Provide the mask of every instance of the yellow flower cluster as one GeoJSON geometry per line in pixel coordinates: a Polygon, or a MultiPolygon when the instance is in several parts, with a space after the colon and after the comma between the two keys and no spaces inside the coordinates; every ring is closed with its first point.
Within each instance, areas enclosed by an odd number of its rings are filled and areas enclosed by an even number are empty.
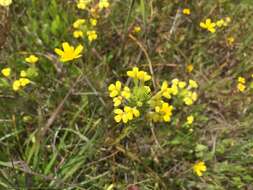
{"type": "Polygon", "coordinates": [[[213,21],[209,18],[204,21],[205,22],[200,22],[200,27],[207,30],[212,33],[215,33],[216,31],[216,27],[218,27],[219,28],[229,26],[227,25],[231,22],[231,18],[229,17],[224,18],[226,19],[221,19],[215,22],[211,22],[213,21]]]}
{"type": "MultiPolygon", "coordinates": [[[[31,81],[28,77],[27,71],[32,71],[34,69],[28,69],[26,72],[25,70],[21,70],[20,73],[20,78],[18,79],[13,80],[12,85],[12,87],[13,91],[17,91],[23,88],[29,84],[31,83],[31,81]]],[[[30,55],[30,56],[25,58],[25,62],[31,64],[33,68],[34,66],[34,64],[38,62],[39,58],[34,55],[30,55]]],[[[11,75],[12,71],[11,68],[7,67],[2,69],[1,72],[3,76],[9,79],[11,79],[11,75]]]]}
{"type": "Polygon", "coordinates": [[[238,77],[237,83],[237,87],[238,91],[243,92],[245,91],[246,87],[245,83],[246,85],[246,79],[243,77],[238,77]]]}
{"type": "Polygon", "coordinates": [[[97,19],[93,18],[89,19],[89,23],[88,21],[87,23],[85,19],[77,19],[73,24],[73,28],[75,29],[73,33],[74,38],[84,38],[84,37],[86,33],[89,42],[91,42],[97,39],[98,36],[96,30],[94,30],[94,28],[97,24],[97,19]]]}
{"type": "MultiPolygon", "coordinates": [[[[197,82],[193,80],[189,80],[189,82],[181,81],[174,79],[171,81],[171,85],[166,81],[163,82],[161,87],[159,91],[152,96],[151,88],[144,83],[149,82],[147,81],[151,80],[151,76],[147,72],[139,70],[139,68],[135,67],[133,69],[127,72],[127,76],[133,80],[133,87],[123,86],[120,81],[116,81],[116,83],[110,84],[108,88],[109,94],[113,101],[115,109],[114,112],[116,114],[114,118],[116,122],[121,122],[126,123],[136,117],[140,117],[141,112],[146,113],[143,116],[154,122],[171,122],[172,112],[176,109],[173,105],[174,98],[176,99],[180,99],[181,102],[186,105],[192,105],[197,99],[197,93],[193,90],[199,87],[197,82]]],[[[187,118],[187,124],[192,124],[194,119],[192,115],[187,118]]]]}

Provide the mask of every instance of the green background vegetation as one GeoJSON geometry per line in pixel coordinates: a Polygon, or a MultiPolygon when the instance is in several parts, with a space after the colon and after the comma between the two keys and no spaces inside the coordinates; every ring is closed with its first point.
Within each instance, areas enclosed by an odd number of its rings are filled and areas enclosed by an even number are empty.
{"type": "MultiPolygon", "coordinates": [[[[230,190],[253,190],[253,118],[252,90],[242,93],[236,92],[236,78],[243,75],[249,81],[253,72],[253,4],[251,0],[216,0],[212,1],[198,0],[188,1],[146,0],[137,0],[111,1],[111,6],[98,21],[98,39],[92,46],[87,46],[82,59],[63,65],[57,61],[53,49],[60,46],[63,41],[78,43],[72,36],[72,24],[77,18],[86,17],[85,13],[76,9],[75,2],[66,0],[17,0],[11,5],[10,10],[1,9],[2,14],[9,13],[11,27],[5,44],[0,51],[0,69],[7,66],[11,67],[16,73],[25,68],[24,58],[32,52],[41,58],[37,66],[39,75],[34,79],[34,84],[19,94],[7,89],[0,88],[0,189],[106,189],[111,184],[115,184],[115,189],[127,189],[132,184],[138,184],[139,188],[145,190],[171,189],[230,190]],[[176,77],[182,80],[194,79],[200,84],[199,99],[193,108],[196,118],[192,133],[175,125],[166,124],[158,125],[153,128],[143,125],[127,128],[114,124],[112,112],[112,101],[108,98],[107,85],[116,80],[124,81],[126,77],[125,73],[135,65],[149,72],[148,58],[152,62],[157,84],[164,80],[170,80],[176,77]],[[213,35],[199,27],[200,21],[209,18],[216,20],[228,16],[233,20],[228,28],[219,30],[213,35]],[[207,171],[201,179],[193,173],[192,166],[198,160],[204,160],[207,166],[207,171]],[[129,35],[134,25],[140,25],[143,31],[130,39],[129,35]],[[177,11],[186,7],[191,9],[191,16],[177,15],[177,11]],[[232,47],[227,46],[226,39],[232,35],[236,40],[232,47]],[[186,68],[189,63],[194,65],[193,73],[187,73],[186,68]],[[146,56],[143,49],[147,52],[146,56]]],[[[178,114],[176,120],[183,120],[186,116],[178,114]]]]}

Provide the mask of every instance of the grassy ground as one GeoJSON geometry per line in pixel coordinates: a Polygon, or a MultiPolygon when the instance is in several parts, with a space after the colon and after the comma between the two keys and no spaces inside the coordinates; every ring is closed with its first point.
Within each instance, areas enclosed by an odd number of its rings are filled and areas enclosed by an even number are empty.
{"type": "Polygon", "coordinates": [[[112,0],[108,9],[102,11],[96,27],[98,39],[92,44],[72,38],[72,23],[79,18],[89,18],[87,12],[76,9],[76,2],[69,0],[21,0],[13,2],[9,9],[0,7],[2,20],[0,41],[6,41],[0,51],[0,68],[11,67],[17,78],[20,71],[29,67],[23,59],[33,53],[40,58],[35,71],[39,75],[33,77],[32,84],[22,91],[15,92],[1,80],[0,99],[0,189],[71,189],[110,190],[114,189],[169,190],[203,189],[210,190],[253,190],[253,111],[251,82],[253,71],[253,4],[251,0],[217,0],[213,1],[195,0],[190,1],[140,0],[112,0]],[[126,72],[136,66],[149,73],[153,70],[153,76],[155,86],[161,85],[162,81],[177,78],[181,80],[195,79],[199,85],[197,102],[190,108],[180,107],[170,123],[161,123],[150,127],[149,122],[144,119],[133,126],[118,125],[113,118],[113,104],[107,90],[108,85],[118,80],[128,83],[126,72]],[[81,43],[86,47],[82,57],[70,63],[60,63],[54,51],[54,47],[60,47],[63,40],[75,44],[81,43]],[[207,18],[214,20],[230,17],[231,21],[227,27],[218,28],[214,34],[201,28],[198,24],[207,18]],[[204,161],[207,168],[202,177],[197,176],[191,167],[199,160],[204,161]],[[181,126],[189,112],[193,113],[195,118],[191,130],[181,126]],[[240,76],[245,78],[247,89],[243,92],[238,92],[236,79],[240,76]],[[182,8],[190,8],[191,15],[182,14],[182,8]],[[137,33],[132,32],[135,26],[141,26],[141,31],[137,33]],[[187,70],[189,65],[193,66],[192,73],[187,70]],[[231,37],[235,38],[232,44],[227,40],[231,37]]]}

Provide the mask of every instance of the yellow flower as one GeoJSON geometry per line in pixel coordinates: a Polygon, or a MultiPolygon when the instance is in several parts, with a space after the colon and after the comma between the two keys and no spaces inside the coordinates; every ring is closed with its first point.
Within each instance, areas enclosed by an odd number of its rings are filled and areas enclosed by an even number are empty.
{"type": "Polygon", "coordinates": [[[150,74],[149,76],[145,71],[139,71],[139,68],[135,67],[130,71],[127,71],[127,75],[131,78],[132,78],[136,80],[136,79],[141,81],[145,81],[143,82],[150,80],[151,78],[150,74]]]}
{"type": "Polygon", "coordinates": [[[5,7],[10,5],[12,2],[12,0],[0,0],[0,5],[5,7]]]}
{"type": "Polygon", "coordinates": [[[141,27],[139,26],[135,26],[133,30],[134,33],[138,33],[141,32],[141,27]]]}
{"type": "Polygon", "coordinates": [[[12,87],[14,91],[18,91],[20,89],[21,85],[20,81],[19,80],[15,80],[12,85],[12,87]]]}
{"type": "Polygon", "coordinates": [[[122,90],[121,94],[124,98],[129,99],[131,95],[130,89],[128,87],[124,87],[123,92],[122,90]]]}
{"type": "Polygon", "coordinates": [[[194,121],[194,117],[191,115],[187,117],[187,124],[191,125],[193,122],[194,121]]]}
{"type": "Polygon", "coordinates": [[[198,88],[198,85],[196,81],[190,79],[189,82],[189,87],[192,88],[198,88]]]}
{"type": "Polygon", "coordinates": [[[234,37],[230,36],[232,37],[228,37],[227,40],[227,44],[230,46],[232,46],[235,40],[234,37]]]}
{"type": "Polygon", "coordinates": [[[189,8],[184,8],[183,10],[183,14],[188,15],[190,15],[191,11],[189,8]]]}
{"type": "Polygon", "coordinates": [[[107,8],[108,8],[110,4],[109,4],[108,0],[100,0],[100,1],[98,5],[100,9],[107,8]]]}
{"type": "Polygon", "coordinates": [[[77,19],[73,24],[73,28],[77,29],[81,28],[79,27],[81,26],[85,23],[85,19],[77,19]]]}
{"type": "Polygon", "coordinates": [[[216,24],[211,21],[211,19],[206,19],[205,22],[201,22],[200,25],[201,28],[206,29],[212,33],[213,33],[217,30],[215,28],[216,24]]]}
{"type": "Polygon", "coordinates": [[[220,27],[224,26],[225,22],[224,19],[221,19],[216,22],[216,26],[220,27]]]}
{"type": "Polygon", "coordinates": [[[187,72],[190,73],[192,72],[194,68],[192,64],[188,64],[186,68],[187,72]]]}
{"type": "Polygon", "coordinates": [[[57,53],[60,57],[60,61],[65,62],[70,61],[77,58],[81,57],[83,55],[79,54],[83,51],[83,47],[82,45],[78,45],[75,49],[74,47],[69,45],[69,43],[65,42],[63,44],[62,42],[63,52],[61,49],[55,48],[55,53],[57,53]]]}
{"type": "Polygon", "coordinates": [[[163,102],[161,107],[157,106],[156,105],[155,110],[157,113],[161,113],[162,115],[162,117],[165,122],[169,122],[171,119],[172,114],[173,106],[172,106],[167,103],[163,102]]]}
{"type": "Polygon", "coordinates": [[[174,95],[177,95],[178,93],[178,89],[177,84],[173,83],[175,84],[172,84],[171,88],[169,89],[171,89],[171,93],[174,95]]]}
{"type": "Polygon", "coordinates": [[[11,73],[11,68],[7,67],[9,68],[5,68],[1,70],[1,72],[5,77],[9,77],[11,73]]]}
{"type": "Polygon", "coordinates": [[[30,55],[29,57],[25,58],[25,61],[28,63],[34,64],[40,59],[34,55],[30,55]]]}
{"type": "Polygon", "coordinates": [[[26,71],[22,70],[21,69],[20,76],[22,77],[26,77],[27,75],[26,71]]]}
{"type": "Polygon", "coordinates": [[[135,117],[139,117],[140,115],[140,113],[138,109],[135,108],[137,107],[132,108],[128,106],[125,106],[124,108],[124,112],[127,114],[128,120],[132,120],[134,116],[135,117]]]}
{"type": "Polygon", "coordinates": [[[178,85],[179,81],[180,80],[176,78],[172,80],[172,84],[174,85],[178,85]]]}
{"type": "Polygon", "coordinates": [[[244,77],[238,77],[238,83],[240,83],[245,84],[246,80],[244,77]]]}
{"type": "Polygon", "coordinates": [[[237,88],[240,92],[244,92],[246,88],[246,87],[243,83],[239,83],[237,84],[237,88]]]}
{"type": "Polygon", "coordinates": [[[230,17],[226,17],[225,19],[224,26],[226,26],[231,22],[231,18],[230,17]]]}
{"type": "Polygon", "coordinates": [[[137,78],[141,81],[145,81],[143,82],[150,80],[151,78],[151,76],[147,74],[147,73],[143,71],[139,71],[137,74],[137,78]]]}
{"type": "Polygon", "coordinates": [[[122,102],[123,99],[122,96],[118,96],[114,98],[113,97],[114,107],[115,107],[119,106],[122,102]]]}
{"type": "Polygon", "coordinates": [[[135,67],[130,71],[127,71],[127,75],[132,78],[134,79],[138,79],[137,74],[138,76],[139,68],[135,67]]]}
{"type": "Polygon", "coordinates": [[[178,84],[179,88],[182,88],[180,89],[185,88],[186,84],[186,82],[182,81],[181,80],[178,84]]]}
{"type": "Polygon", "coordinates": [[[21,78],[19,79],[20,85],[20,86],[24,86],[23,87],[30,83],[30,80],[26,78],[21,78]]]}
{"type": "Polygon", "coordinates": [[[202,176],[203,175],[203,171],[204,173],[207,169],[205,163],[202,161],[197,162],[195,165],[194,163],[193,169],[195,173],[199,176],[202,176]]]}
{"type": "Polygon", "coordinates": [[[74,39],[75,38],[80,38],[81,37],[82,39],[83,35],[83,32],[81,30],[77,30],[73,32],[74,39]]]}
{"type": "Polygon", "coordinates": [[[97,39],[97,34],[95,30],[91,30],[93,31],[87,31],[88,38],[89,42],[91,42],[97,39]]]}
{"type": "Polygon", "coordinates": [[[168,84],[167,81],[164,81],[162,84],[161,90],[162,96],[168,99],[171,99],[171,94],[172,92],[170,88],[168,88],[168,84]]]}
{"type": "Polygon", "coordinates": [[[111,98],[118,96],[119,95],[121,90],[121,86],[122,86],[120,81],[116,81],[116,83],[114,84],[110,84],[108,88],[108,89],[110,93],[110,97],[113,97],[111,98]]]}
{"type": "Polygon", "coordinates": [[[92,18],[91,17],[90,22],[92,26],[96,26],[97,24],[97,19],[94,19],[92,18]]]}
{"type": "Polygon", "coordinates": [[[78,8],[83,10],[87,8],[87,5],[92,1],[90,0],[79,0],[77,4],[77,6],[78,8]]]}
{"type": "Polygon", "coordinates": [[[188,105],[188,106],[193,104],[197,99],[197,93],[195,92],[188,91],[186,95],[183,100],[186,105],[188,105]]]}

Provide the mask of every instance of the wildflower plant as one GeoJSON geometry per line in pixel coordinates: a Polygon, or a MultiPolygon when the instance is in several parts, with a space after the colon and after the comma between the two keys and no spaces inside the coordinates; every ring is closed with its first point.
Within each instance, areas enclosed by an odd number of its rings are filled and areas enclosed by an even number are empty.
{"type": "MultiPolygon", "coordinates": [[[[114,104],[114,120],[118,123],[122,122],[125,124],[133,120],[138,119],[151,122],[169,123],[173,118],[173,112],[177,112],[177,110],[181,105],[190,106],[197,100],[197,94],[195,90],[198,88],[197,82],[193,80],[189,80],[189,82],[181,81],[178,79],[173,79],[171,82],[163,81],[161,86],[158,91],[152,91],[149,82],[151,80],[151,76],[147,72],[140,70],[136,66],[131,70],[126,72],[131,81],[130,86],[123,85],[120,81],[110,84],[108,88],[109,94],[114,104]]],[[[187,118],[187,122],[189,125],[193,123],[194,118],[192,115],[187,118]]]]}

